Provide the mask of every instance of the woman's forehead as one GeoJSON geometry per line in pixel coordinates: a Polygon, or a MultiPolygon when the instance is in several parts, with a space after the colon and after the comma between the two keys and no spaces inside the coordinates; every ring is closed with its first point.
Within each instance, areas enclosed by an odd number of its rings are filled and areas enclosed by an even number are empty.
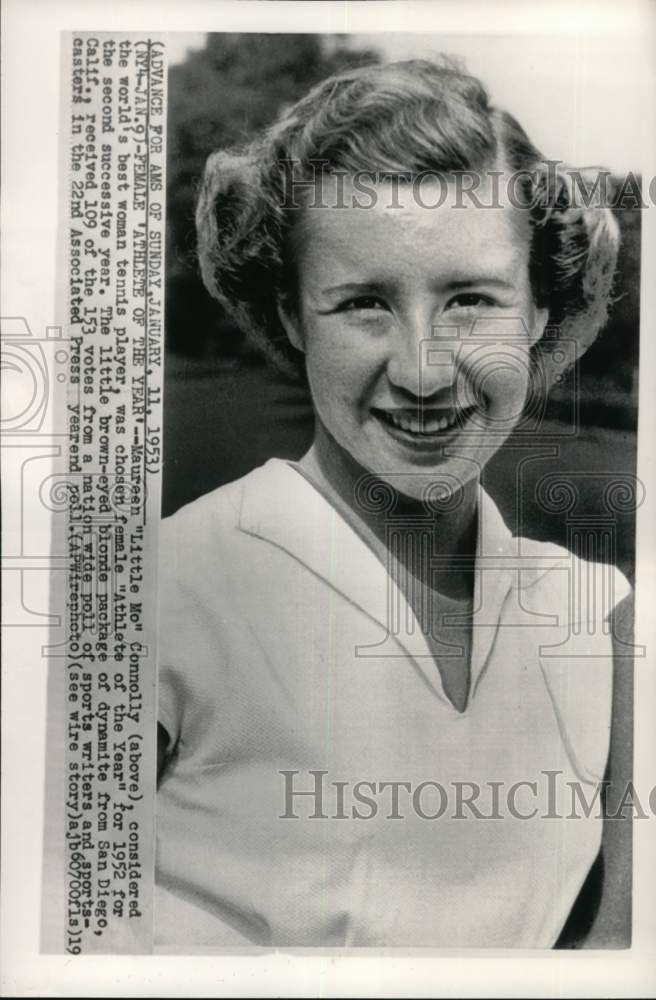
{"type": "Polygon", "coordinates": [[[456,178],[441,180],[426,176],[420,184],[393,179],[374,182],[349,175],[325,177],[313,198],[301,211],[293,232],[292,250],[296,258],[326,268],[341,259],[347,264],[369,259],[380,263],[387,262],[389,267],[426,263],[429,268],[441,266],[447,261],[470,261],[473,266],[478,256],[495,262],[500,269],[511,269],[528,257],[530,229],[527,211],[516,207],[501,193],[505,186],[482,173],[477,189],[477,199],[463,199],[456,178]]]}
{"type": "Polygon", "coordinates": [[[313,182],[304,180],[300,200],[303,207],[314,209],[335,208],[341,210],[353,206],[364,209],[385,207],[396,210],[417,205],[428,210],[453,207],[462,210],[479,208],[488,211],[498,208],[522,208],[522,173],[509,170],[501,165],[476,170],[446,171],[432,170],[414,174],[368,171],[362,170],[354,173],[336,169],[324,172],[313,182]]]}

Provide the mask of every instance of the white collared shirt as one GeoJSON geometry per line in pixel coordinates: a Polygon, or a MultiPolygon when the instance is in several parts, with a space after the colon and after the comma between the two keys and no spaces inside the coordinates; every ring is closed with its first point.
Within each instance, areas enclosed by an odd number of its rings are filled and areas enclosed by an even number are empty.
{"type": "Polygon", "coordinates": [[[273,459],[240,480],[207,495],[164,521],[162,535],[159,716],[174,749],[158,793],[156,940],[162,950],[248,945],[490,947],[552,947],[600,847],[600,810],[569,818],[581,793],[591,802],[606,765],[611,717],[612,648],[604,616],[629,590],[623,575],[612,567],[584,563],[557,546],[512,538],[490,496],[480,492],[469,699],[461,714],[444,694],[437,666],[414,613],[376,555],[315,487],[284,461],[273,459]]]}

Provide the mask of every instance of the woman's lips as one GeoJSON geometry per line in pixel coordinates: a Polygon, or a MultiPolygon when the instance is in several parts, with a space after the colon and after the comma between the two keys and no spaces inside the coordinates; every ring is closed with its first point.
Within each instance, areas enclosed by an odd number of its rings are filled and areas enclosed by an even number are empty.
{"type": "Polygon", "coordinates": [[[438,444],[451,437],[460,430],[475,411],[475,406],[466,408],[432,409],[427,408],[422,410],[403,408],[372,408],[371,412],[390,434],[397,439],[418,444],[438,444]]]}

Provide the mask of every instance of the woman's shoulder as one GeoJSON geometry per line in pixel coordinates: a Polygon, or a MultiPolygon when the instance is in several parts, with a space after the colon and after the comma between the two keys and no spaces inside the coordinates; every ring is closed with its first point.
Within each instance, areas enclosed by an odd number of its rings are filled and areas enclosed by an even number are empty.
{"type": "Polygon", "coordinates": [[[244,477],[209,491],[181,507],[174,513],[163,519],[160,524],[160,537],[174,539],[210,529],[214,530],[227,529],[237,523],[245,481],[251,473],[244,477]]]}
{"type": "Polygon", "coordinates": [[[606,618],[619,606],[626,607],[631,601],[632,587],[625,573],[611,561],[585,557],[553,542],[522,537],[516,539],[522,572],[522,589],[528,597],[533,591],[543,603],[562,613],[563,607],[567,606],[567,616],[570,621],[601,620],[606,618]]]}
{"type": "Polygon", "coordinates": [[[226,577],[227,570],[249,555],[241,549],[253,545],[253,538],[241,531],[242,513],[246,499],[256,491],[267,491],[267,484],[271,474],[269,467],[279,460],[270,460],[240,478],[206,493],[181,508],[161,521],[159,527],[159,547],[160,581],[196,591],[204,580],[215,580],[213,586],[226,577]]]}
{"type": "Polygon", "coordinates": [[[206,538],[228,533],[238,528],[245,495],[252,489],[265,490],[276,468],[283,463],[277,459],[270,459],[265,463],[253,469],[243,476],[206,493],[193,500],[162,520],[160,524],[160,537],[168,541],[198,536],[206,538]]]}

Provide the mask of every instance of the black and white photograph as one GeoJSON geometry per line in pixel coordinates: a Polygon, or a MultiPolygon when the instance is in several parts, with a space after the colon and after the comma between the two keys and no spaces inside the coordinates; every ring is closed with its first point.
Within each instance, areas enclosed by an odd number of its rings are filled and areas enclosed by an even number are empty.
{"type": "Polygon", "coordinates": [[[224,946],[249,944],[355,947],[626,947],[630,944],[631,822],[621,807],[630,772],[634,512],[642,497],[636,471],[640,190],[636,176],[564,163],[555,148],[541,153],[513,113],[495,106],[486,86],[440,38],[416,40],[423,57],[394,58],[407,39],[389,36],[378,50],[372,37],[215,35],[170,71],[167,333],[170,354],[165,401],[164,505],[161,543],[156,929],[164,942],[224,946]],[[240,85],[215,113],[215,95],[238,79],[240,85]],[[194,164],[217,139],[197,184],[194,164]]]}
{"type": "Polygon", "coordinates": [[[2,366],[4,739],[3,995],[644,996],[652,988],[654,839],[653,640],[653,292],[649,278],[655,251],[654,4],[564,4],[244,0],[180,5],[68,5],[31,26],[15,0],[5,16],[2,366]],[[28,37],[44,52],[32,80],[23,62],[28,37]],[[20,126],[39,105],[41,118],[19,149],[20,126]]]}

